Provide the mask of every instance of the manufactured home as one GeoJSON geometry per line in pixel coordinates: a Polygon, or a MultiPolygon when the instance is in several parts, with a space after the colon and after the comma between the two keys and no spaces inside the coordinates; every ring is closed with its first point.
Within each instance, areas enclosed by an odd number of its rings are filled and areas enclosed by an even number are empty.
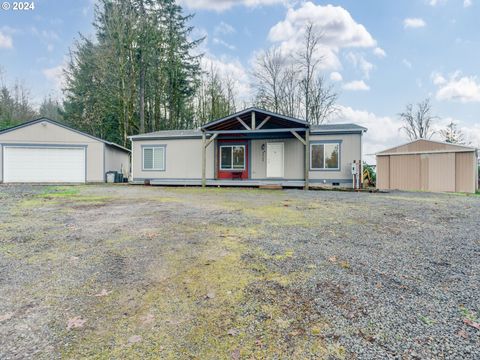
{"type": "Polygon", "coordinates": [[[367,129],[354,124],[330,124],[314,126],[302,120],[255,108],[250,108],[211,122],[196,130],[159,131],[131,136],[132,148],[132,183],[159,185],[248,186],[277,185],[285,187],[307,187],[313,185],[353,187],[352,163],[362,161],[362,136],[367,129]]]}
{"type": "Polygon", "coordinates": [[[118,171],[128,178],[130,170],[130,151],[120,145],[100,139],[67,126],[59,122],[46,118],[40,118],[0,131],[0,182],[9,183],[84,183],[105,182],[107,171],[118,171]]]}
{"type": "Polygon", "coordinates": [[[420,139],[377,153],[377,189],[388,189],[439,192],[459,192],[474,193],[478,188],[478,178],[477,163],[478,153],[477,148],[461,145],[421,139],[420,139]]]}

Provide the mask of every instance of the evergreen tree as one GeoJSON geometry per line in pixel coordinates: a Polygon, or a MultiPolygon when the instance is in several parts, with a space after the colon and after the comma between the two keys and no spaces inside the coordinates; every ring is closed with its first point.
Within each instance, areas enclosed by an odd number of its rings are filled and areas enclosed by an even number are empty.
{"type": "Polygon", "coordinates": [[[3,81],[0,81],[0,130],[8,127],[17,125],[21,123],[39,117],[32,105],[30,99],[29,92],[24,85],[17,81],[10,89],[3,81]]]}
{"type": "Polygon", "coordinates": [[[96,30],[95,41],[81,37],[72,51],[67,71],[67,84],[65,90],[65,119],[75,126],[94,135],[128,146],[127,137],[141,132],[165,129],[176,129],[191,128],[194,124],[194,98],[199,83],[200,69],[198,56],[192,54],[201,40],[189,41],[192,28],[187,25],[192,15],[183,16],[181,7],[172,0],[155,1],[151,0],[101,0],[96,8],[94,25],[96,30]]]}
{"type": "Polygon", "coordinates": [[[40,117],[44,117],[61,122],[62,122],[63,118],[63,109],[59,101],[50,96],[45,98],[44,99],[40,106],[39,111],[39,115],[40,117]]]}

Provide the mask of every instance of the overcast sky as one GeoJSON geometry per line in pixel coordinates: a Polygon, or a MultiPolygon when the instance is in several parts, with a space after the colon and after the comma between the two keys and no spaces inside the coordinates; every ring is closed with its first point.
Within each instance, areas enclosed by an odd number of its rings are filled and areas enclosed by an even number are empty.
{"type": "MultiPolygon", "coordinates": [[[[480,146],[480,3],[474,0],[422,0],[388,1],[383,0],[307,1],[272,0],[179,0],[187,13],[196,13],[192,23],[195,27],[194,37],[207,36],[201,50],[205,53],[205,67],[212,61],[219,70],[235,79],[238,96],[244,99],[251,98],[251,80],[249,74],[253,60],[258,52],[273,46],[279,46],[285,53],[294,53],[301,39],[303,27],[311,21],[322,34],[323,75],[338,89],[340,113],[335,122],[353,122],[368,127],[364,152],[368,154],[407,141],[398,130],[401,125],[397,115],[407,103],[420,101],[427,97],[432,99],[435,114],[440,117],[436,126],[441,127],[453,119],[466,133],[473,145],[480,146]]],[[[46,94],[61,96],[61,74],[69,49],[81,33],[88,36],[92,34],[94,0],[35,0],[35,10],[26,11],[0,10],[0,66],[5,73],[4,77],[10,84],[18,78],[30,89],[37,104],[46,94]]]]}

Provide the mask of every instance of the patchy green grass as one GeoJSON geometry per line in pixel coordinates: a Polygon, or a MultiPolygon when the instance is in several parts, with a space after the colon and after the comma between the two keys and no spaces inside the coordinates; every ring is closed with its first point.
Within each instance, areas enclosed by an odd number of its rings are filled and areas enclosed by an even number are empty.
{"type": "MultiPolygon", "coordinates": [[[[22,297],[39,299],[57,314],[48,322],[59,341],[56,350],[66,359],[90,358],[94,359],[179,358],[205,359],[218,358],[344,358],[347,351],[333,340],[325,341],[324,334],[331,331],[329,323],[316,310],[314,296],[297,289],[312,276],[315,266],[285,270],[297,256],[295,249],[279,247],[278,251],[266,253],[257,240],[272,236],[272,227],[308,226],[321,220],[311,221],[329,205],[289,200],[285,192],[257,190],[218,189],[178,188],[143,192],[130,198],[120,196],[118,190],[104,191],[88,186],[46,187],[43,192],[21,198],[11,205],[9,221],[0,224],[0,229],[7,239],[0,241],[0,256],[20,262],[23,269],[41,269],[43,276],[23,287],[22,297]],[[85,323],[78,328],[67,329],[67,321],[78,318],[85,323]],[[133,200],[147,210],[141,214],[130,210],[133,200]],[[226,216],[227,223],[217,222],[216,217],[207,215],[209,211],[226,216]],[[233,200],[240,191],[247,193],[247,201],[233,200]],[[201,202],[204,195],[215,198],[214,204],[201,202]],[[248,196],[260,198],[256,192],[264,194],[260,201],[248,202],[248,196]],[[117,215],[109,216],[113,208],[117,215]],[[198,202],[192,201],[192,193],[198,202]]],[[[272,240],[280,245],[277,234],[272,240]]]]}
{"type": "MultiPolygon", "coordinates": [[[[116,292],[98,302],[92,312],[100,315],[99,321],[83,333],[76,335],[76,339],[68,346],[63,355],[67,358],[89,357],[102,358],[157,358],[174,359],[179,357],[204,359],[217,358],[264,358],[281,357],[287,354],[296,358],[335,356],[343,359],[345,351],[341,346],[325,345],[320,335],[328,326],[322,318],[305,321],[306,317],[312,318],[313,299],[304,299],[296,294],[289,294],[288,285],[301,280],[305,274],[282,275],[265,268],[260,272],[257,261],[251,263],[242,259],[246,253],[261,253],[260,249],[251,249],[243,240],[258,233],[257,228],[229,228],[210,226],[206,229],[210,238],[193,262],[186,259],[184,253],[176,251],[168,254],[168,268],[176,270],[148,288],[144,294],[137,295],[134,306],[127,300],[134,295],[130,292],[116,292]],[[259,298],[253,295],[260,291],[265,293],[259,298]]],[[[275,256],[276,261],[294,257],[293,251],[287,251],[280,256],[275,256]]]]}
{"type": "Polygon", "coordinates": [[[20,208],[38,208],[52,206],[60,204],[65,204],[69,205],[76,204],[81,206],[84,205],[102,205],[115,198],[112,196],[103,196],[89,193],[85,191],[89,186],[49,186],[41,193],[23,200],[18,206],[20,208]]]}
{"type": "Polygon", "coordinates": [[[77,186],[50,186],[45,188],[44,192],[38,195],[37,196],[37,197],[44,198],[53,198],[57,197],[62,198],[67,198],[78,195],[81,189],[85,187],[77,186]]]}

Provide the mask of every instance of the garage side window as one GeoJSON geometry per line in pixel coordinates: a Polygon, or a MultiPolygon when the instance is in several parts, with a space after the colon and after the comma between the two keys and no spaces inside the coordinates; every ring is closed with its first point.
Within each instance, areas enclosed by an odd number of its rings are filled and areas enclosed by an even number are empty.
{"type": "Polygon", "coordinates": [[[153,146],[151,147],[143,147],[143,170],[150,170],[165,171],[165,146],[153,146]]]}
{"type": "Polygon", "coordinates": [[[311,144],[310,155],[311,162],[310,167],[313,170],[337,170],[340,168],[339,159],[340,147],[340,143],[320,143],[318,144],[311,144]]]}

